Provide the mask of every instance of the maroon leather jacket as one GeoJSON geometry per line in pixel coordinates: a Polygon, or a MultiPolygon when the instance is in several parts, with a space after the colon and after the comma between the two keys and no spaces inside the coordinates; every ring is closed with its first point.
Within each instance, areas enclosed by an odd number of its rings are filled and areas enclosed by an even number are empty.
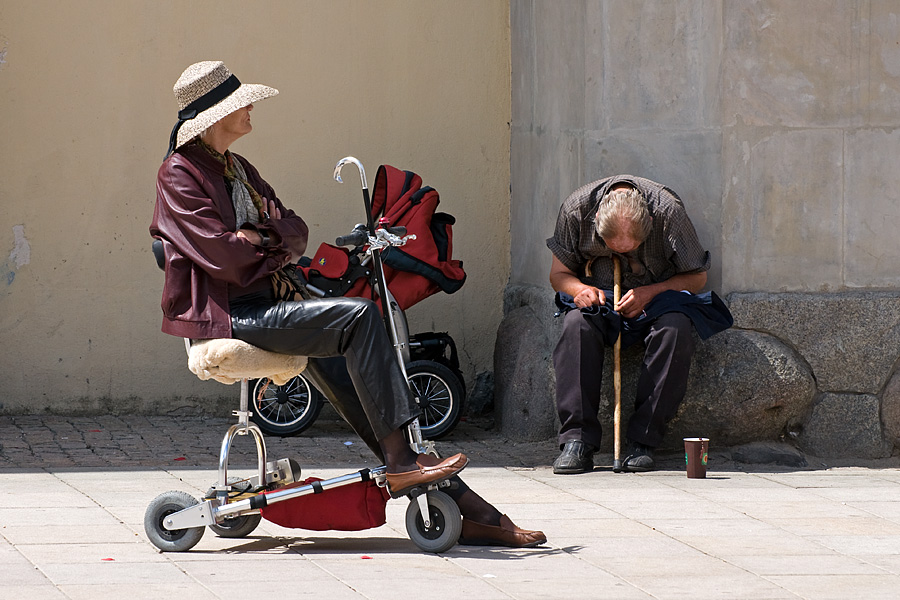
{"type": "Polygon", "coordinates": [[[264,287],[270,275],[289,262],[292,254],[298,259],[306,249],[309,229],[303,220],[279,201],[273,190],[246,159],[235,155],[245,168],[249,182],[263,198],[275,202],[281,211],[281,219],[271,219],[255,227],[270,236],[270,246],[262,248],[236,236],[237,223],[233,206],[224,178],[224,166],[195,144],[187,144],[165,159],[158,172],[156,204],[150,230],[152,236],[162,240],[165,253],[165,283],[161,304],[163,312],[162,332],[188,338],[232,338],[229,298],[264,287]]]}

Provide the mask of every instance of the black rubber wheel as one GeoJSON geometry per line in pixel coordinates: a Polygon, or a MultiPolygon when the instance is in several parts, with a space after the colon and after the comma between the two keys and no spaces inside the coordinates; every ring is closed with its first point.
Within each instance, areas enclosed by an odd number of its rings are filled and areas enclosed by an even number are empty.
{"type": "Polygon", "coordinates": [[[264,434],[282,437],[294,436],[306,430],[315,422],[324,404],[324,399],[315,387],[310,384],[302,375],[298,375],[282,386],[276,385],[267,378],[257,379],[252,386],[251,409],[253,421],[264,434]]]}
{"type": "Polygon", "coordinates": [[[225,538],[241,538],[245,537],[255,530],[262,518],[260,514],[245,515],[225,518],[222,522],[214,525],[209,525],[209,529],[216,533],[217,536],[225,538]]]}
{"type": "Polygon", "coordinates": [[[458,379],[448,367],[430,360],[412,361],[406,367],[407,374],[411,389],[418,401],[423,413],[419,420],[423,438],[431,440],[438,439],[449,433],[458,423],[462,414],[464,392],[458,379]]]}
{"type": "Polygon", "coordinates": [[[462,530],[461,514],[457,504],[445,493],[438,491],[431,491],[427,494],[431,527],[426,531],[416,498],[411,501],[406,510],[406,526],[409,537],[421,550],[433,553],[445,552],[457,544],[462,530]]]}
{"type": "Polygon", "coordinates": [[[170,531],[163,526],[164,519],[174,513],[198,504],[198,501],[189,494],[179,491],[170,491],[159,495],[152,501],[145,512],[144,527],[149,540],[158,548],[165,552],[183,552],[189,550],[198,543],[204,533],[205,527],[196,527],[170,531]]]}

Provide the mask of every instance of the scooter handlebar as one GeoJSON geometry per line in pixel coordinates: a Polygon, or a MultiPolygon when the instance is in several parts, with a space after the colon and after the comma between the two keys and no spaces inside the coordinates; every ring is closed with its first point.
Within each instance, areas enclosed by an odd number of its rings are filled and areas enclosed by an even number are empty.
{"type": "Polygon", "coordinates": [[[336,237],[335,245],[340,246],[360,246],[365,245],[368,241],[368,236],[365,231],[355,230],[348,235],[336,237]]]}
{"type": "MultiPolygon", "coordinates": [[[[335,241],[335,245],[340,246],[363,246],[370,242],[367,232],[363,226],[358,225],[350,234],[337,237],[335,241]]],[[[385,227],[385,231],[389,234],[400,237],[406,236],[407,230],[406,226],[385,227]]]]}

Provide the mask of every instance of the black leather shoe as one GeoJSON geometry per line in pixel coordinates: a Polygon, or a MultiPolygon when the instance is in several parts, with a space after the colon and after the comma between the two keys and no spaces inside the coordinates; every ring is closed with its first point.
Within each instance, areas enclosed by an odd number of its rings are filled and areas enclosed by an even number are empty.
{"type": "Polygon", "coordinates": [[[623,470],[627,472],[647,472],[655,469],[655,463],[653,457],[653,448],[636,442],[630,442],[629,447],[628,454],[623,463],[623,470]]]}
{"type": "Polygon", "coordinates": [[[580,440],[574,440],[565,443],[562,452],[553,464],[553,470],[554,474],[578,474],[592,471],[594,466],[592,457],[595,451],[592,447],[580,440]]]}

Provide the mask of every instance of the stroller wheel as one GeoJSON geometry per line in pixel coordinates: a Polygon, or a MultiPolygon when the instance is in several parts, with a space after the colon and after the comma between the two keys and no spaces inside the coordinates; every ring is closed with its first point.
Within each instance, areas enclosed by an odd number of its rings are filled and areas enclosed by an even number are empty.
{"type": "Polygon", "coordinates": [[[185,529],[173,530],[166,529],[163,524],[167,516],[195,505],[199,502],[189,494],[179,491],[170,491],[159,495],[150,503],[145,513],[144,526],[148,539],[159,549],[165,552],[183,552],[188,550],[198,543],[204,532],[204,527],[194,527],[185,529]]]}
{"type": "Polygon", "coordinates": [[[419,420],[422,434],[425,439],[437,439],[449,433],[458,423],[462,414],[463,390],[459,380],[449,368],[439,363],[428,360],[418,360],[405,365],[411,389],[416,396],[423,413],[419,420]]]}
{"type": "Polygon", "coordinates": [[[409,537],[420,549],[427,552],[438,553],[445,552],[457,544],[462,528],[461,514],[457,505],[447,494],[439,491],[428,491],[427,495],[429,511],[430,528],[426,530],[419,508],[418,502],[414,499],[408,505],[406,513],[406,526],[409,537]]]}
{"type": "Polygon", "coordinates": [[[264,434],[283,437],[298,435],[313,424],[321,411],[324,401],[318,390],[299,374],[283,386],[276,385],[267,378],[256,380],[252,386],[252,419],[264,434]]]}

